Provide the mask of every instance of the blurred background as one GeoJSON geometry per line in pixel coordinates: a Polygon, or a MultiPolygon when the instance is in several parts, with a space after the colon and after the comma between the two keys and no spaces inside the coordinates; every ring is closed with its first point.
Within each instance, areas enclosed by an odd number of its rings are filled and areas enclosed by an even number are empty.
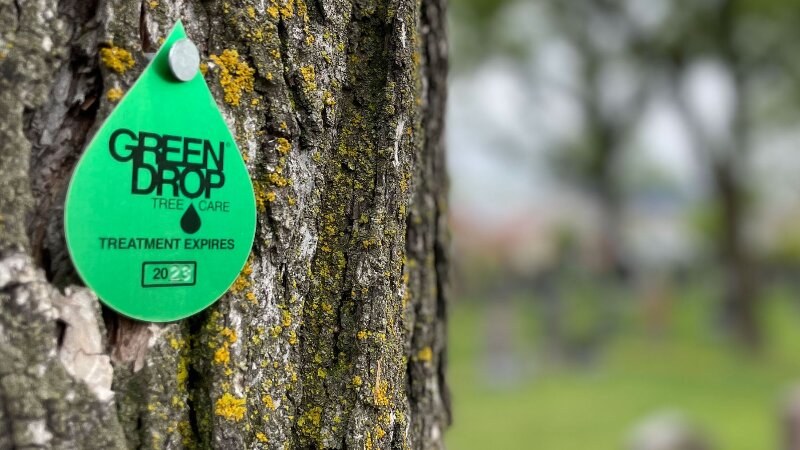
{"type": "Polygon", "coordinates": [[[637,450],[716,449],[800,449],[800,190],[800,2],[792,0],[451,0],[449,29],[451,50],[448,138],[455,273],[450,322],[449,382],[452,390],[454,423],[446,438],[450,449],[637,450]]]}

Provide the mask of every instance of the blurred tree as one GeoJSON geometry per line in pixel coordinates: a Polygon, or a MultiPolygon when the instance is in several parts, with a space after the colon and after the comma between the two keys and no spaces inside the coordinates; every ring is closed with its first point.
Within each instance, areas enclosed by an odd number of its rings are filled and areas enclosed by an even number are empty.
{"type": "Polygon", "coordinates": [[[796,99],[777,108],[797,110],[797,95],[800,85],[797,81],[796,58],[786,55],[794,36],[798,36],[792,21],[800,13],[792,1],[716,0],[712,1],[683,1],[675,5],[653,42],[653,53],[659,61],[654,61],[671,82],[675,99],[702,165],[707,168],[718,215],[714,229],[717,251],[724,279],[722,304],[725,321],[735,339],[753,349],[758,349],[762,339],[757,310],[759,295],[759,262],[747,235],[747,226],[754,199],[748,175],[749,154],[755,149],[755,135],[766,121],[775,119],[775,115],[758,109],[759,83],[771,78],[770,91],[779,91],[788,84],[788,98],[796,99]],[[691,84],[703,68],[716,72],[715,81],[725,91],[711,109],[702,99],[708,88],[691,84]]]}
{"type": "Polygon", "coordinates": [[[549,2],[553,28],[572,50],[577,58],[579,72],[576,85],[566,89],[578,106],[583,119],[582,127],[575,132],[581,137],[562,144],[561,148],[555,150],[556,164],[562,174],[572,178],[573,183],[583,187],[590,197],[596,199],[600,216],[600,259],[598,276],[625,281],[631,269],[622,248],[624,198],[619,181],[617,163],[631,133],[637,125],[647,98],[647,68],[637,60],[638,53],[647,49],[642,44],[642,38],[622,1],[612,0],[579,0],[570,2],[554,1],[549,2]],[[625,87],[612,86],[612,77],[624,77],[625,87]]]}

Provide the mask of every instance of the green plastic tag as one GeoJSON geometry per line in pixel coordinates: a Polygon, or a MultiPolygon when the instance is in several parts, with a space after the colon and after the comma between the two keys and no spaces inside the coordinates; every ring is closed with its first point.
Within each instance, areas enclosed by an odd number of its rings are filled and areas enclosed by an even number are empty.
{"type": "Polygon", "coordinates": [[[146,321],[171,321],[189,316],[206,308],[227,291],[241,270],[250,252],[254,236],[256,215],[253,188],[241,155],[201,74],[185,82],[178,81],[169,70],[168,54],[172,44],[186,35],[182,24],[178,22],[152,61],[93,138],[74,172],[66,199],[65,228],[69,251],[80,276],[108,306],[125,315],[146,321]]]}

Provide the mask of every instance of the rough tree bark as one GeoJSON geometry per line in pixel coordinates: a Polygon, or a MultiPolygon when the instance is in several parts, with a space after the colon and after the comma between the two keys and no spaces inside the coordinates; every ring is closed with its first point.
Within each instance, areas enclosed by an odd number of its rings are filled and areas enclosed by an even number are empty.
{"type": "Polygon", "coordinates": [[[444,31],[444,0],[225,0],[155,0],[140,2],[125,0],[0,0],[0,423],[0,448],[440,448],[450,413],[444,374],[447,270],[446,184],[442,143],[447,55],[444,31]],[[80,282],[66,252],[62,226],[63,205],[68,179],[86,143],[147,63],[146,53],[154,51],[178,18],[201,51],[205,76],[242,150],[256,190],[259,215],[251,258],[229,293],[208,310],[186,320],[165,324],[133,322],[104,308],[80,282]]]}

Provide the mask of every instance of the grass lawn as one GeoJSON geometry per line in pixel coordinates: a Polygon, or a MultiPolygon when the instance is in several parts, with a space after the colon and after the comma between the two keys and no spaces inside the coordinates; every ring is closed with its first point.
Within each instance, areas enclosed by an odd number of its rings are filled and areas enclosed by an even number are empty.
{"type": "MultiPolygon", "coordinates": [[[[487,306],[478,302],[462,302],[451,307],[449,377],[453,401],[454,423],[447,436],[447,445],[451,450],[490,449],[592,450],[621,449],[632,426],[649,414],[666,410],[679,410],[704,428],[710,435],[717,450],[762,450],[779,448],[778,411],[782,394],[800,378],[800,309],[792,304],[789,293],[772,292],[764,303],[763,317],[768,336],[765,354],[756,358],[744,356],[710,331],[713,311],[706,295],[699,291],[682,294],[665,337],[659,340],[647,337],[631,313],[601,362],[589,370],[560,367],[532,368],[510,381],[500,382],[492,380],[487,369],[487,306]]],[[[521,360],[534,360],[536,330],[538,325],[533,308],[520,300],[512,304],[511,334],[515,339],[513,353],[521,360]]]]}

